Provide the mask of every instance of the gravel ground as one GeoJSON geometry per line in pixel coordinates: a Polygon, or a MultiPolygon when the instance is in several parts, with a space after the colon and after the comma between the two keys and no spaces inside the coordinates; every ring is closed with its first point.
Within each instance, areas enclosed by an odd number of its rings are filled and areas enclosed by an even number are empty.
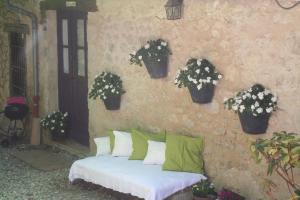
{"type": "MultiPolygon", "coordinates": [[[[93,184],[88,183],[81,181],[71,186],[68,181],[68,169],[62,169],[54,171],[46,172],[35,169],[14,157],[9,152],[13,150],[9,148],[2,148],[0,145],[0,200],[70,200],[109,200],[120,200],[127,199],[131,200],[135,198],[120,194],[93,184]]],[[[70,155],[66,155],[66,159],[70,159],[70,155]]]]}

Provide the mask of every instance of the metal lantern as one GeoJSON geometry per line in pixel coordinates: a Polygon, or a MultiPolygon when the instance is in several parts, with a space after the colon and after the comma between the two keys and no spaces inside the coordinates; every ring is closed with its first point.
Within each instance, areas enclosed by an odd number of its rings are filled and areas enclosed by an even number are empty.
{"type": "Polygon", "coordinates": [[[181,18],[182,8],[183,0],[168,0],[165,6],[167,18],[169,20],[174,20],[179,19],[181,18]]]}

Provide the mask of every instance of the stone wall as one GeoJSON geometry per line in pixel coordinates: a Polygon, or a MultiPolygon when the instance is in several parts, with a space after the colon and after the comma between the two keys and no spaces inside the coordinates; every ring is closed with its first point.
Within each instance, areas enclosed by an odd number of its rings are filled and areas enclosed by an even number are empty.
{"type": "MultiPolygon", "coordinates": [[[[265,199],[265,193],[267,186],[266,165],[256,165],[249,152],[249,143],[259,137],[270,137],[273,131],[282,130],[300,132],[300,95],[299,91],[300,87],[300,30],[299,26],[300,6],[288,11],[279,8],[272,0],[235,1],[231,0],[184,0],[184,16],[182,20],[170,21],[166,20],[164,6],[167,1],[155,0],[150,1],[146,0],[97,0],[99,12],[89,14],[88,24],[89,62],[89,84],[92,84],[94,76],[104,70],[108,70],[119,74],[122,78],[126,92],[122,97],[121,111],[106,111],[103,104],[100,100],[89,100],[90,138],[93,145],[92,138],[105,134],[105,130],[138,127],[154,131],[165,130],[169,132],[205,137],[205,162],[207,174],[211,177],[219,188],[223,186],[238,191],[249,199],[265,199]],[[273,114],[271,118],[268,133],[260,136],[250,136],[242,132],[237,114],[223,109],[223,97],[230,97],[236,92],[243,88],[247,88],[257,82],[261,83],[279,95],[279,111],[273,114]],[[199,105],[192,102],[187,89],[179,89],[173,84],[176,71],[184,65],[189,57],[204,57],[210,60],[224,76],[217,87],[213,103],[206,105],[199,105]],[[162,38],[168,41],[174,55],[170,56],[169,73],[167,78],[155,80],[150,79],[145,67],[129,66],[128,54],[137,49],[148,40],[162,38]]],[[[273,175],[272,179],[278,186],[275,193],[278,199],[288,199],[287,188],[277,176],[273,175]]]]}

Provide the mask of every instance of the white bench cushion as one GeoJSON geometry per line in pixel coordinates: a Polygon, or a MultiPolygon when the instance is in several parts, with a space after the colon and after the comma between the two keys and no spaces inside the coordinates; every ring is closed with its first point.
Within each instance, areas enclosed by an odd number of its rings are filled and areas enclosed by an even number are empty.
{"type": "Polygon", "coordinates": [[[202,179],[206,179],[206,177],[200,174],[181,172],[162,171],[161,166],[159,165],[144,165],[142,160],[130,160],[126,157],[114,157],[110,155],[103,155],[105,156],[90,157],[76,161],[72,164],[69,175],[69,179],[71,182],[77,179],[82,179],[89,182],[124,193],[128,193],[146,200],[162,200],[181,190],[198,182],[202,179]]]}

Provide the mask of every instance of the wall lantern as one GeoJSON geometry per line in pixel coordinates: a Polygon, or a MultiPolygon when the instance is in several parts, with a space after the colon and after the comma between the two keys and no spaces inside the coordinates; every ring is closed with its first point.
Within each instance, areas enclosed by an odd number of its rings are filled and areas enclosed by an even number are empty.
{"type": "Polygon", "coordinates": [[[165,6],[167,18],[169,20],[173,20],[180,19],[182,14],[183,4],[183,0],[168,0],[165,6]]]}

